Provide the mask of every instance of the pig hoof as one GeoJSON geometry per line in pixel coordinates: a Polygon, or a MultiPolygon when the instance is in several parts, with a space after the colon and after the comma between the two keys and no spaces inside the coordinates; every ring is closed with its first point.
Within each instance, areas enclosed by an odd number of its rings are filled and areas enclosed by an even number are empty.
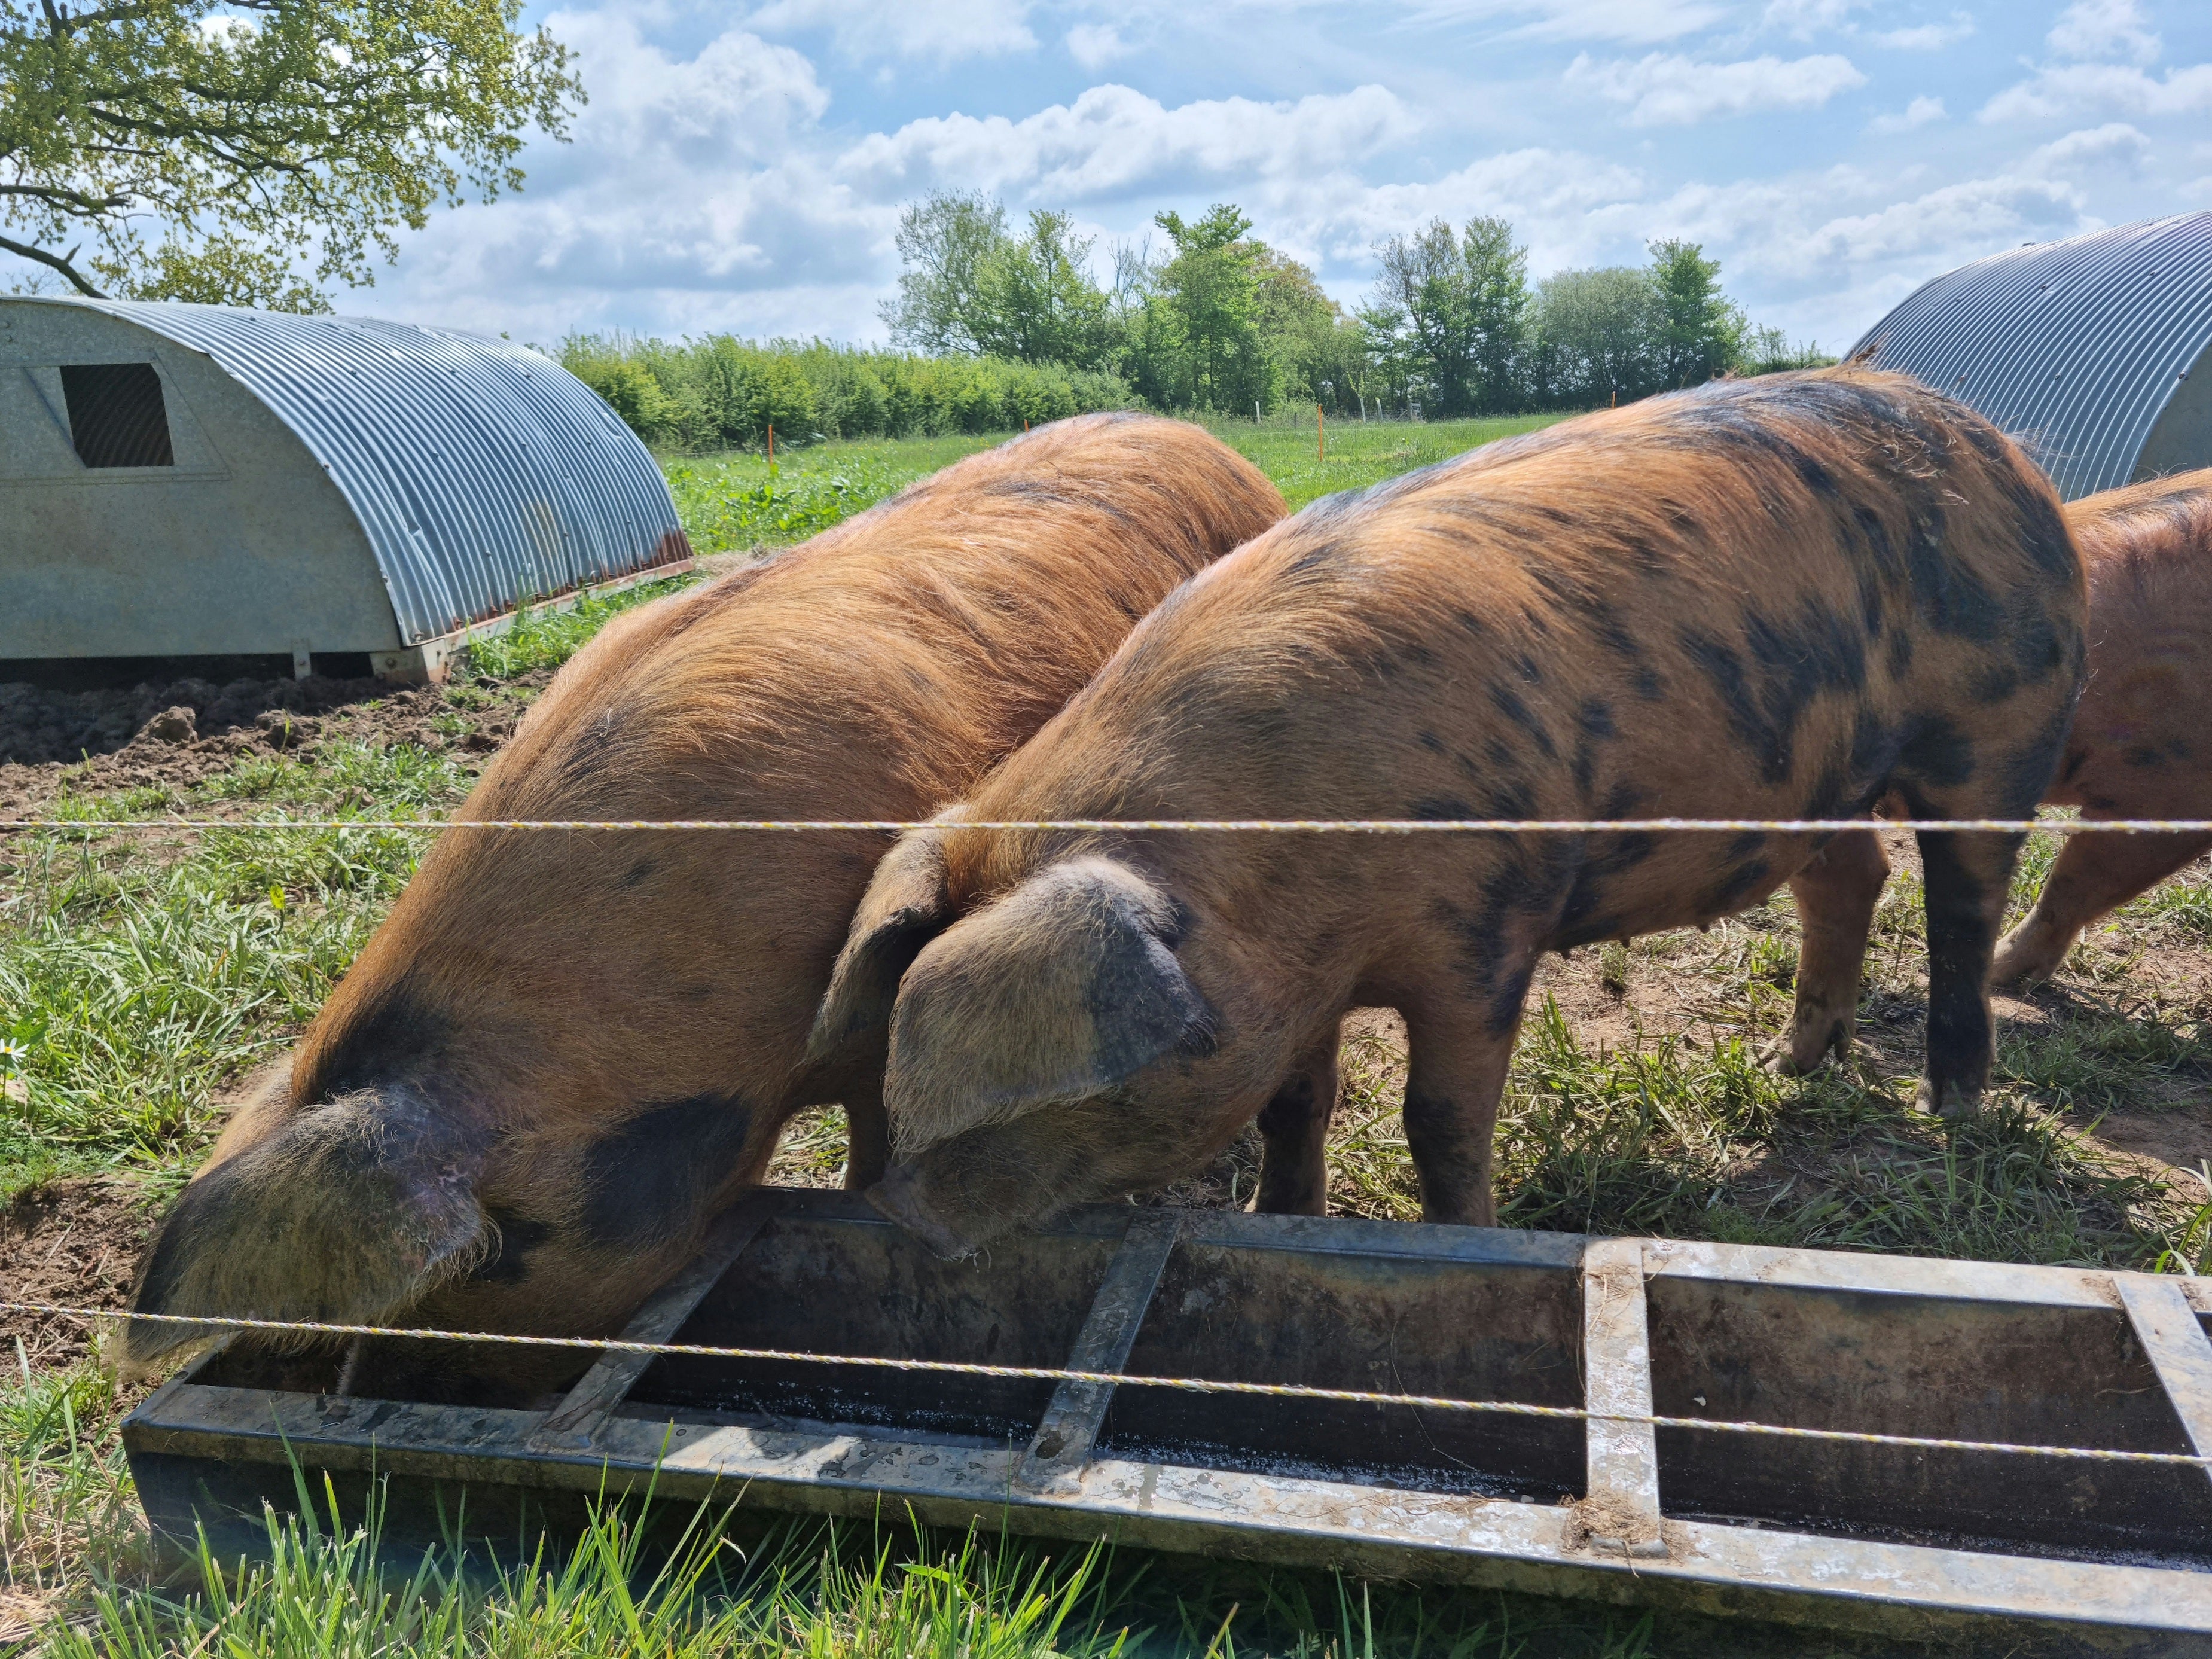
{"type": "Polygon", "coordinates": [[[864,1194],[874,1209],[926,1244],[934,1254],[945,1260],[957,1260],[975,1254],[976,1247],[954,1232],[925,1204],[910,1169],[896,1165],[864,1194]]]}
{"type": "Polygon", "coordinates": [[[1950,1121],[1960,1121],[1972,1119],[1978,1114],[1979,1093],[1953,1085],[1942,1091],[1940,1097],[1935,1085],[1923,1078],[1916,1089],[1914,1109],[1919,1114],[1937,1116],[1950,1121]]]}
{"type": "Polygon", "coordinates": [[[2001,945],[1993,961],[1989,980],[1990,987],[2020,986],[2023,988],[2041,983],[2052,976],[2059,964],[2058,961],[2043,959],[2024,945],[2013,947],[2001,945]]]}

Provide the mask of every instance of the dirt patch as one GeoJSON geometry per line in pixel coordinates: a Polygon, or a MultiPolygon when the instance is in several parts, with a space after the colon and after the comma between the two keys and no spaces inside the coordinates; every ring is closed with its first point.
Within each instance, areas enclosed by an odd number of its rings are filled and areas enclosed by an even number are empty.
{"type": "Polygon", "coordinates": [[[496,692],[459,702],[441,688],[396,686],[374,679],[238,680],[219,686],[205,680],[186,679],[121,690],[54,691],[20,684],[0,684],[0,817],[36,816],[62,792],[103,793],[150,786],[183,790],[228,770],[247,754],[306,750],[331,738],[463,751],[482,763],[509,738],[527,704],[552,677],[544,670],[501,684],[496,692]]]}
{"type": "MultiPolygon", "coordinates": [[[[0,1299],[116,1309],[122,1307],[143,1249],[151,1233],[161,1207],[140,1182],[118,1175],[61,1179],[21,1193],[0,1211],[0,1299]]],[[[11,1349],[20,1338],[35,1368],[63,1365],[88,1351],[85,1322],[53,1316],[0,1312],[0,1349],[11,1349]]]]}

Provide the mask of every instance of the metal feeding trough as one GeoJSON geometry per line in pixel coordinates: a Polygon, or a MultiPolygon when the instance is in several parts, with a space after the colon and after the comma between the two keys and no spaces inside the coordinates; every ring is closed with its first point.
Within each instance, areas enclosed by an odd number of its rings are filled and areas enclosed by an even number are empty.
{"type": "Polygon", "coordinates": [[[155,1528],[188,1544],[202,1523],[224,1548],[296,1502],[291,1458],[353,1502],[380,1480],[386,1527],[504,1544],[573,1522],[599,1493],[651,1490],[665,1499],[743,1498],[744,1509],[899,1518],[1341,1569],[1358,1574],[1597,1596],[2038,1650],[2166,1654],[2212,1651],[2212,1482],[2203,1466],[1654,1425],[1654,1416],[1936,1439],[2172,1454],[2212,1453],[2212,1283],[2156,1276],[1691,1243],[1106,1206],[947,1264],[844,1194],[769,1188],[725,1217],[699,1261],[636,1316],[629,1340],[1270,1384],[1569,1408],[1560,1416],[821,1363],[608,1352],[550,1413],[283,1390],[248,1358],[216,1352],[155,1394],[125,1421],[124,1442],[155,1528]]]}

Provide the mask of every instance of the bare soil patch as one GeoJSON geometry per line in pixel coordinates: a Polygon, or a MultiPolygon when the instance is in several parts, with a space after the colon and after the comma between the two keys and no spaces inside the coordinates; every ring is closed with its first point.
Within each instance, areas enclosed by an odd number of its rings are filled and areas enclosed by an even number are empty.
{"type": "MultiPolygon", "coordinates": [[[[108,1174],[58,1180],[20,1193],[0,1211],[0,1300],[119,1309],[124,1305],[139,1258],[160,1212],[160,1205],[144,1184],[126,1176],[108,1174]]],[[[11,1350],[20,1339],[34,1368],[57,1367],[81,1357],[90,1346],[84,1321],[52,1316],[0,1312],[0,1346],[11,1350]]]]}
{"type": "Polygon", "coordinates": [[[36,816],[63,792],[103,793],[147,787],[185,790],[230,769],[246,755],[306,750],[331,738],[461,751],[486,759],[511,737],[529,701],[552,676],[544,670],[507,682],[497,696],[470,699],[465,714],[443,687],[394,685],[374,679],[239,680],[221,686],[194,678],[117,690],[58,692],[21,684],[0,684],[0,817],[36,816]]]}

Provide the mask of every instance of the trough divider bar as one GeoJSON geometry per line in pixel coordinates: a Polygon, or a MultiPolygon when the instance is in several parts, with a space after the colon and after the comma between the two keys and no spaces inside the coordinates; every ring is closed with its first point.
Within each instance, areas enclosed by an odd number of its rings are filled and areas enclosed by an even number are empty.
{"type": "Polygon", "coordinates": [[[1642,1241],[1632,1238],[1593,1238],[1585,1247],[1582,1263],[1583,1327],[1586,1457],[1586,1495],[1579,1508],[1593,1547],[1638,1558],[1663,1558],[1656,1436],[1649,1418],[1654,1411],[1642,1241]]]}
{"type": "MultiPolygon", "coordinates": [[[[1142,1322],[1182,1230],[1182,1216],[1173,1209],[1136,1210],[1104,1274],[1065,1369],[1091,1371],[1119,1371],[1125,1366],[1142,1322]]],[[[1073,1480],[1088,1463],[1115,1390],[1111,1383],[1068,1379],[1058,1383],[1014,1478],[1018,1485],[1032,1490],[1073,1480]]]]}
{"type": "MultiPolygon", "coordinates": [[[[764,1189],[745,1196],[710,1225],[703,1246],[693,1261],[640,1308],[621,1334],[623,1341],[660,1343],[668,1342],[782,1205],[774,1191],[764,1189]]],[[[648,1352],[605,1352],[529,1437],[526,1449],[538,1453],[587,1449],[629,1389],[658,1357],[648,1352]]]]}
{"type": "MultiPolygon", "coordinates": [[[[2206,1336],[2180,1280],[2170,1276],[2123,1273],[2112,1275],[2137,1340],[2152,1364],[2195,1453],[2212,1456],[2212,1339],[2206,1336]]],[[[2203,1472],[2212,1479],[2212,1467],[2203,1472]]]]}

